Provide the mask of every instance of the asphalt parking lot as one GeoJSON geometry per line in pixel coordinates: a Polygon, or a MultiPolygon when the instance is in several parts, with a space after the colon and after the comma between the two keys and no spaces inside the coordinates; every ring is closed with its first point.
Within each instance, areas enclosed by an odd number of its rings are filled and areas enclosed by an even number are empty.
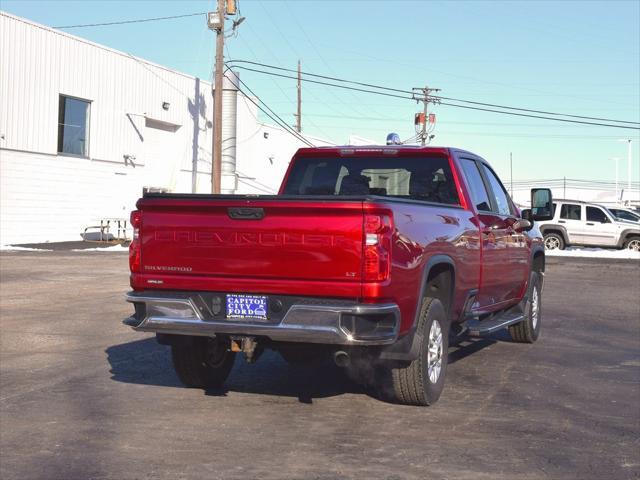
{"type": "Polygon", "coordinates": [[[18,252],[1,254],[0,301],[0,479],[145,479],[149,478],[310,479],[606,479],[640,478],[640,264],[636,261],[549,259],[545,286],[543,332],[535,345],[514,344],[504,334],[451,348],[447,387],[437,405],[427,408],[392,405],[370,397],[331,365],[296,367],[288,365],[276,354],[267,354],[255,365],[246,365],[239,357],[224,391],[206,392],[182,388],[172,370],[168,348],[156,344],[152,335],[136,333],[120,323],[131,311],[122,298],[128,288],[127,255],[122,253],[18,252]]]}

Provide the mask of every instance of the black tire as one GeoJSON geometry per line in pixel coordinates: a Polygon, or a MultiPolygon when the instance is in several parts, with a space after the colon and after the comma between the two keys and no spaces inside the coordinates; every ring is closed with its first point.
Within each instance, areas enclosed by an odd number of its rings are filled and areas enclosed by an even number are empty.
{"type": "Polygon", "coordinates": [[[530,275],[528,291],[527,292],[527,299],[524,308],[524,313],[525,319],[519,323],[509,326],[509,333],[514,341],[522,343],[534,343],[538,338],[541,330],[542,312],[542,278],[541,273],[533,271],[530,275]]]}
{"type": "Polygon", "coordinates": [[[564,250],[566,245],[564,239],[561,235],[556,233],[550,232],[543,235],[544,240],[545,250],[564,250]]]}
{"type": "MultiPolygon", "coordinates": [[[[420,312],[416,333],[420,342],[420,353],[418,358],[405,365],[387,368],[383,367],[381,378],[382,395],[388,397],[393,401],[403,404],[424,406],[431,405],[437,401],[443,391],[448,361],[449,320],[445,309],[440,300],[432,298],[425,298],[420,312]],[[440,330],[441,339],[435,353],[439,359],[440,368],[437,376],[430,378],[429,363],[429,340],[432,327],[437,320],[440,330]]],[[[432,373],[436,372],[435,368],[432,373]]]]}
{"type": "Polygon", "coordinates": [[[636,251],[640,251],[640,237],[631,237],[627,239],[626,239],[623,246],[624,249],[628,249],[636,251]]]}
{"type": "Polygon", "coordinates": [[[207,337],[195,337],[191,345],[185,346],[172,346],[172,357],[174,368],[180,380],[188,388],[216,388],[221,386],[227,378],[233,366],[235,358],[235,353],[228,350],[226,346],[216,339],[207,337]]]}

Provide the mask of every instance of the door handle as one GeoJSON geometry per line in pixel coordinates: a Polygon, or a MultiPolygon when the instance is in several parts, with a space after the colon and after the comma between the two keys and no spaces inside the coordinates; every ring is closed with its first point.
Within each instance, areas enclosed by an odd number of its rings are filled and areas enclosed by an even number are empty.
{"type": "Polygon", "coordinates": [[[588,222],[585,224],[592,226],[596,224],[589,222],[588,222]]]}
{"type": "Polygon", "coordinates": [[[566,223],[566,221],[564,220],[559,220],[558,223],[566,223]]]}
{"type": "Polygon", "coordinates": [[[228,207],[228,213],[229,217],[233,219],[244,220],[259,220],[264,218],[264,208],[240,207],[228,207]]]}

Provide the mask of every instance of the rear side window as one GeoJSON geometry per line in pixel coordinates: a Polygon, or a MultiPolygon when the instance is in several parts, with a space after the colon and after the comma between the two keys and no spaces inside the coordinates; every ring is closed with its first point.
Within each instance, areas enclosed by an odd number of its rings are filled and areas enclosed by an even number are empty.
{"type": "Polygon", "coordinates": [[[602,209],[594,207],[586,207],[587,221],[592,222],[606,223],[609,221],[608,218],[602,209]]]}
{"type": "Polygon", "coordinates": [[[461,163],[466,177],[473,203],[478,211],[491,211],[491,208],[488,194],[480,172],[475,161],[468,159],[462,159],[461,163]]]}
{"type": "Polygon", "coordinates": [[[562,204],[560,214],[560,218],[564,219],[577,220],[581,220],[581,205],[571,204],[562,204]]]}
{"type": "Polygon", "coordinates": [[[483,169],[492,189],[495,202],[495,211],[500,215],[511,215],[511,207],[508,195],[501,183],[493,171],[485,165],[483,163],[483,169]]]}
{"type": "Polygon", "coordinates": [[[326,195],[359,196],[374,195],[407,198],[445,204],[458,205],[459,200],[448,159],[444,156],[422,157],[363,157],[311,158],[298,157],[293,166],[284,189],[284,195],[326,195]]]}
{"type": "Polygon", "coordinates": [[[617,217],[626,220],[634,221],[636,222],[640,220],[640,216],[636,215],[631,212],[625,210],[617,209],[610,209],[611,212],[617,217]]]}

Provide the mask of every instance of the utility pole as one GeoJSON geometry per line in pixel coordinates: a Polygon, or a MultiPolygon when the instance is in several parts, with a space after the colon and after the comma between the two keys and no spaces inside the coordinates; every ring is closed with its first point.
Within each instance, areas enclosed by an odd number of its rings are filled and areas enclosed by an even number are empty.
{"type": "Polygon", "coordinates": [[[223,56],[224,40],[224,26],[226,9],[225,4],[225,0],[217,0],[217,12],[210,12],[208,16],[208,22],[209,28],[215,30],[216,34],[215,49],[215,65],[214,90],[213,94],[214,100],[212,157],[212,167],[211,188],[213,194],[220,194],[221,178],[222,146],[222,101],[223,79],[223,68],[224,60],[223,56]]]}
{"type": "Polygon", "coordinates": [[[296,129],[299,134],[302,130],[301,117],[301,105],[302,101],[301,90],[301,62],[302,61],[298,60],[297,77],[297,114],[295,115],[296,119],[296,129]]]}
{"type": "Polygon", "coordinates": [[[426,86],[423,88],[413,88],[413,99],[415,99],[417,103],[423,102],[423,108],[424,120],[422,123],[422,127],[421,132],[418,132],[418,137],[421,141],[421,145],[424,146],[429,142],[431,138],[427,130],[428,108],[428,103],[438,104],[441,100],[437,97],[433,97],[429,94],[433,92],[438,92],[442,89],[430,88],[426,86]]]}

